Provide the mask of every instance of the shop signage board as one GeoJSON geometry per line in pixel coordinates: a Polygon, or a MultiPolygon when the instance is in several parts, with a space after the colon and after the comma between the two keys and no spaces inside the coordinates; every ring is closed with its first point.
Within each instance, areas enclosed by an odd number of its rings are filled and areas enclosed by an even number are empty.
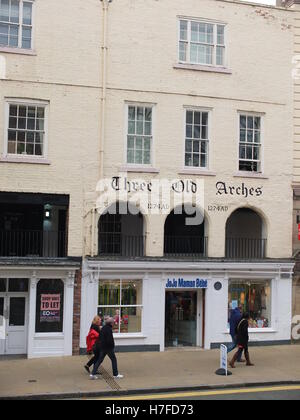
{"type": "Polygon", "coordinates": [[[208,280],[199,278],[192,280],[187,280],[183,278],[177,278],[179,279],[172,278],[174,279],[170,278],[167,280],[166,287],[168,289],[207,289],[208,285],[208,280]]]}
{"type": "Polygon", "coordinates": [[[224,370],[226,377],[228,374],[228,365],[227,352],[227,348],[226,346],[222,344],[220,348],[220,369],[223,370],[224,370]]]}

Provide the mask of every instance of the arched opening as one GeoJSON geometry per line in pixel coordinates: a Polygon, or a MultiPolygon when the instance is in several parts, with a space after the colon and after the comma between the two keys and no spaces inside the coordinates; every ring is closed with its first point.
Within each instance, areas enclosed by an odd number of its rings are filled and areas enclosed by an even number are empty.
{"type": "Polygon", "coordinates": [[[172,211],[166,219],[164,231],[164,254],[167,256],[185,256],[194,257],[192,256],[202,257],[207,256],[207,238],[205,235],[205,219],[203,213],[198,208],[186,205],[178,207],[172,211]]]}
{"type": "Polygon", "coordinates": [[[255,259],[261,259],[266,257],[266,231],[264,222],[261,216],[253,210],[249,208],[240,208],[235,211],[232,214],[229,218],[226,225],[226,258],[255,259]]]}
{"type": "Polygon", "coordinates": [[[117,203],[113,205],[100,217],[98,225],[98,252],[99,256],[137,257],[141,257],[144,256],[145,243],[144,228],[144,220],[143,216],[135,206],[130,205],[127,203],[117,203]]]}

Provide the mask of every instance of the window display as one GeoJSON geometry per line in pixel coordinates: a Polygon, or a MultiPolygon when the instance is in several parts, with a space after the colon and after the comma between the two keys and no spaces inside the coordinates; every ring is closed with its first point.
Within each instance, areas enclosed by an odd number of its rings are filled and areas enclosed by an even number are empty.
{"type": "Polygon", "coordinates": [[[230,320],[231,311],[240,306],[242,307],[243,312],[246,312],[250,314],[249,328],[267,328],[271,327],[271,281],[261,281],[255,280],[251,281],[231,280],[229,283],[229,318],[230,320]]]}
{"type": "Polygon", "coordinates": [[[115,320],[113,328],[113,333],[136,333],[141,332],[142,312],[142,281],[138,280],[116,280],[112,281],[99,281],[98,314],[105,323],[105,317],[111,317],[115,320]]]}

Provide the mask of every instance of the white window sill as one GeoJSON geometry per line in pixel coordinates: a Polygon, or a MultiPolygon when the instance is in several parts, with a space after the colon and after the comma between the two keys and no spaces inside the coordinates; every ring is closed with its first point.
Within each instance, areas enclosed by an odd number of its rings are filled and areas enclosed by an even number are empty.
{"type": "MultiPolygon", "coordinates": [[[[271,333],[277,333],[278,331],[272,328],[249,328],[248,330],[249,334],[264,333],[262,334],[271,333]]],[[[230,333],[228,329],[225,333],[225,334],[230,335],[230,333]]]]}
{"type": "Polygon", "coordinates": [[[63,333],[36,333],[35,332],[34,339],[46,339],[44,340],[51,339],[58,339],[63,340],[65,337],[63,333]]]}
{"type": "Polygon", "coordinates": [[[32,56],[37,56],[36,51],[30,49],[26,49],[16,48],[6,47],[0,46],[0,52],[4,53],[17,54],[32,56]]]}
{"type": "Polygon", "coordinates": [[[115,339],[145,339],[148,337],[140,333],[115,333],[113,334],[115,339]]]}
{"type": "Polygon", "coordinates": [[[119,168],[119,171],[122,172],[148,173],[154,173],[158,174],[160,171],[157,169],[150,166],[146,166],[140,165],[135,166],[127,165],[129,166],[124,166],[119,168]]]}
{"type": "Polygon", "coordinates": [[[50,161],[44,158],[22,157],[24,156],[20,157],[5,156],[0,158],[0,163],[8,163],[27,164],[33,164],[50,165],[51,163],[50,161]]]}
{"type": "Polygon", "coordinates": [[[181,172],[180,170],[179,175],[194,175],[211,176],[216,176],[216,173],[212,172],[208,170],[195,168],[190,167],[192,168],[184,168],[181,172]]]}
{"type": "Polygon", "coordinates": [[[236,172],[238,173],[234,174],[234,177],[250,178],[259,179],[269,179],[268,177],[261,173],[250,172],[244,171],[246,172],[236,172]]]}
{"type": "Polygon", "coordinates": [[[193,70],[198,71],[211,72],[225,74],[232,74],[232,72],[230,69],[223,67],[213,66],[194,64],[184,63],[178,63],[173,65],[173,69],[178,69],[193,70]]]}

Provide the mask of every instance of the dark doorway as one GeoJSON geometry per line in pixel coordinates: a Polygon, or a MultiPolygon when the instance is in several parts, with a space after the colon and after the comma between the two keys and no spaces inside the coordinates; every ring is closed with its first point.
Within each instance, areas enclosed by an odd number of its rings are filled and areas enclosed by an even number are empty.
{"type": "Polygon", "coordinates": [[[190,346],[197,346],[197,291],[174,292],[170,291],[166,293],[165,318],[165,347],[190,346]]]}

